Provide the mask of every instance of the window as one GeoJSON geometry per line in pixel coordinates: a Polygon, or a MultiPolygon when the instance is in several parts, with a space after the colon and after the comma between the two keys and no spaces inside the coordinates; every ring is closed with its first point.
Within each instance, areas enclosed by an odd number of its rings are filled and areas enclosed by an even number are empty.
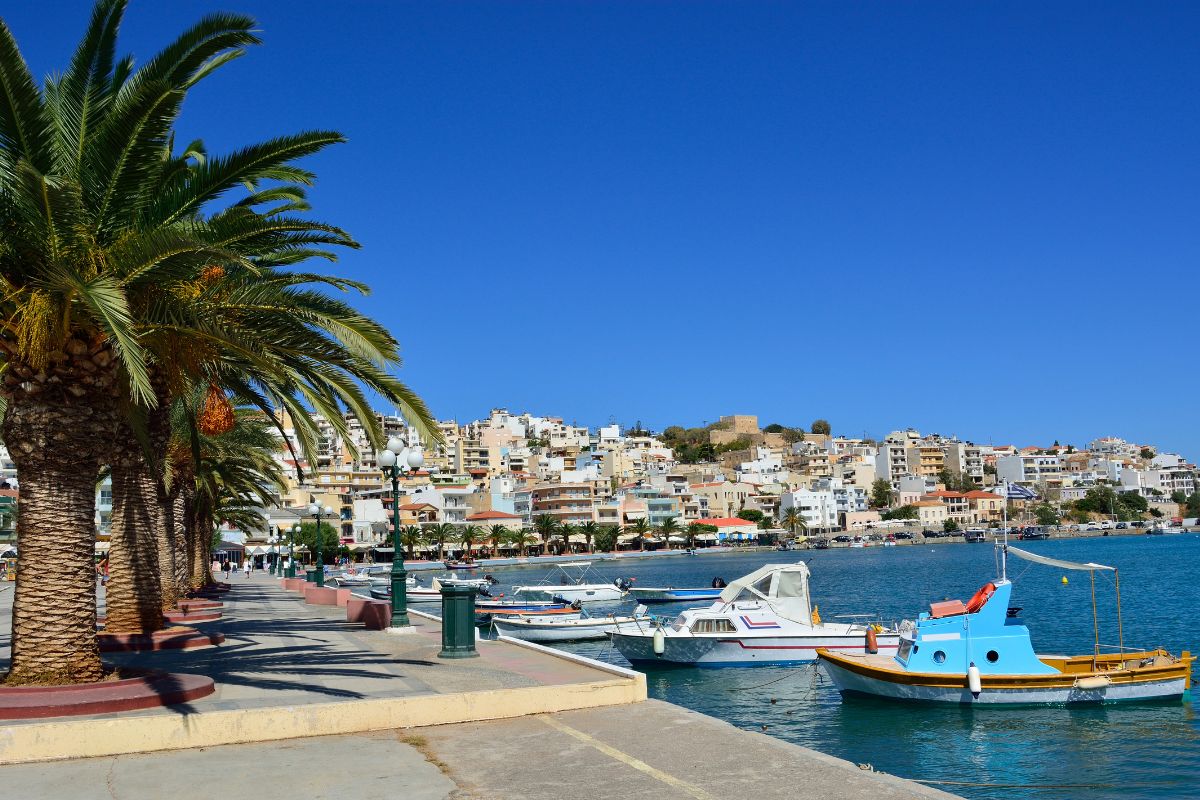
{"type": "Polygon", "coordinates": [[[986,660],[990,663],[996,663],[999,658],[998,652],[994,650],[991,650],[986,653],[986,660]]]}
{"type": "Polygon", "coordinates": [[[722,618],[716,619],[698,619],[692,623],[691,630],[694,633],[733,633],[737,630],[729,620],[722,618]]]}
{"type": "Polygon", "coordinates": [[[936,650],[933,656],[933,661],[938,664],[944,663],[946,659],[946,656],[945,652],[941,650],[936,650]]]}

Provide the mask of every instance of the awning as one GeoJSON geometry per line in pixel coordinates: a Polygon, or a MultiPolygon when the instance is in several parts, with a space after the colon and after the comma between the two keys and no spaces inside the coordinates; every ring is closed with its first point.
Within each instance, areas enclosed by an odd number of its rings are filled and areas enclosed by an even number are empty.
{"type": "Polygon", "coordinates": [[[1094,572],[1095,571],[1116,571],[1114,567],[1093,563],[1079,563],[1061,560],[1035,554],[1010,545],[1006,548],[1008,552],[1022,559],[1047,566],[1051,566],[1064,569],[1094,572]]]}
{"type": "Polygon", "coordinates": [[[95,552],[100,553],[107,553],[110,548],[110,542],[105,542],[97,541],[94,545],[95,552]]]}
{"type": "Polygon", "coordinates": [[[374,546],[369,543],[355,543],[348,545],[348,549],[354,552],[363,552],[371,550],[374,546]]]}

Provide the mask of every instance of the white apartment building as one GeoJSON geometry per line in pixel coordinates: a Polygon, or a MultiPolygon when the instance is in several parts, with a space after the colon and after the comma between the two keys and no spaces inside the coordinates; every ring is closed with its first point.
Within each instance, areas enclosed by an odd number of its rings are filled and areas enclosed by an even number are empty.
{"type": "Polygon", "coordinates": [[[1197,484],[1195,472],[1186,466],[1173,468],[1140,470],[1136,469],[1125,469],[1122,474],[1121,485],[1127,490],[1135,490],[1144,496],[1151,496],[1156,491],[1168,496],[1177,491],[1181,491],[1188,495],[1196,491],[1197,484]]]}
{"type": "Polygon", "coordinates": [[[779,500],[779,514],[781,519],[793,508],[797,508],[804,519],[807,528],[811,532],[836,528],[838,523],[838,514],[837,501],[833,491],[825,490],[798,489],[781,494],[779,500]]]}
{"type": "Polygon", "coordinates": [[[1018,454],[999,457],[996,464],[998,481],[1006,481],[1014,483],[1033,484],[1042,482],[1059,483],[1063,476],[1062,461],[1058,455],[1030,455],[1018,454]]]}
{"type": "Polygon", "coordinates": [[[888,435],[878,449],[876,459],[876,472],[878,477],[887,480],[897,488],[899,479],[903,476],[914,472],[910,465],[908,456],[909,448],[915,446],[920,440],[920,435],[915,429],[909,429],[905,431],[894,431],[888,435]]]}

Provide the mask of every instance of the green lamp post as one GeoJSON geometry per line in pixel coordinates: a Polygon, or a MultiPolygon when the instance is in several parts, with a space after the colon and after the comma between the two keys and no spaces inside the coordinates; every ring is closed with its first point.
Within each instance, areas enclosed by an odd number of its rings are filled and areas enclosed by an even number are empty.
{"type": "Polygon", "coordinates": [[[291,578],[296,578],[296,570],[294,550],[294,545],[295,539],[301,531],[301,526],[295,523],[289,532],[289,552],[288,565],[286,571],[286,577],[291,578]]]}
{"type": "Polygon", "coordinates": [[[328,506],[323,507],[318,503],[314,502],[309,505],[309,513],[315,517],[316,521],[315,549],[316,567],[314,578],[315,586],[324,587],[324,568],[322,548],[323,535],[321,529],[321,519],[322,513],[330,517],[333,513],[333,509],[328,506]]]}
{"type": "Polygon", "coordinates": [[[378,454],[378,462],[385,476],[391,480],[393,499],[393,559],[391,573],[391,628],[402,628],[410,625],[407,613],[407,592],[406,588],[407,574],[404,568],[400,531],[401,527],[400,520],[399,480],[401,475],[410,469],[415,469],[423,465],[423,457],[419,449],[407,449],[399,438],[393,437],[388,440],[387,447],[378,454]]]}

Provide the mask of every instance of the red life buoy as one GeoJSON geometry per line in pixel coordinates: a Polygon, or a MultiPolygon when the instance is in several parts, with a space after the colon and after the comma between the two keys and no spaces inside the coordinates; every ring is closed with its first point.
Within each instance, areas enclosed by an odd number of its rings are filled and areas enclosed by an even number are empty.
{"type": "Polygon", "coordinates": [[[971,599],[966,606],[967,613],[974,613],[980,610],[993,595],[996,591],[996,587],[994,583],[989,582],[982,587],[971,599]]]}
{"type": "Polygon", "coordinates": [[[878,653],[878,648],[876,630],[869,625],[866,632],[866,652],[872,654],[878,653]]]}

